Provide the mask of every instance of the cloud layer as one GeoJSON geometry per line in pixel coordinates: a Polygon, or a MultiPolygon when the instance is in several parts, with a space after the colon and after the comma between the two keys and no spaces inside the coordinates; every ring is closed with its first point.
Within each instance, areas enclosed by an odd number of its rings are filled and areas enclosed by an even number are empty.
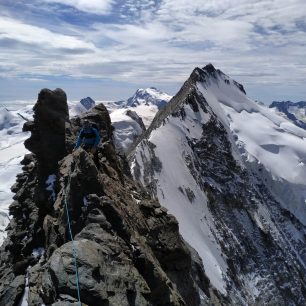
{"type": "Polygon", "coordinates": [[[111,7],[112,9],[112,4],[113,0],[43,0],[44,2],[49,3],[55,3],[69,6],[81,11],[100,15],[104,15],[110,13],[111,7]]]}
{"type": "Polygon", "coordinates": [[[304,0],[262,0],[252,3],[248,0],[187,0],[125,0],[87,0],[30,0],[25,4],[17,0],[13,8],[10,0],[3,0],[0,5],[0,63],[0,77],[7,78],[27,77],[32,78],[43,78],[49,76],[67,76],[79,78],[107,78],[117,81],[133,83],[147,82],[151,84],[166,83],[180,83],[184,81],[195,66],[202,66],[210,62],[240,81],[250,86],[266,85],[277,86],[301,86],[305,83],[306,69],[306,4],[304,0]]]}

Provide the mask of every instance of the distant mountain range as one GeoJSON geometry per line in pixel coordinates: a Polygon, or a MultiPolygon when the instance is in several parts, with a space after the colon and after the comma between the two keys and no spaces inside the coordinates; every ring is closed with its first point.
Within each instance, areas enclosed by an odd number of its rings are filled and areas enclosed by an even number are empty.
{"type": "Polygon", "coordinates": [[[277,101],[273,101],[271,105],[269,107],[274,109],[280,114],[287,118],[296,125],[306,130],[306,101],[295,102],[287,101],[283,101],[281,102],[277,101]]]}
{"type": "Polygon", "coordinates": [[[126,100],[107,103],[106,106],[109,110],[112,123],[115,129],[114,134],[115,144],[118,150],[127,151],[134,142],[146,129],[151,123],[157,112],[167,105],[172,96],[169,95],[153,87],[143,89],[138,89],[133,96],[126,100]]]}

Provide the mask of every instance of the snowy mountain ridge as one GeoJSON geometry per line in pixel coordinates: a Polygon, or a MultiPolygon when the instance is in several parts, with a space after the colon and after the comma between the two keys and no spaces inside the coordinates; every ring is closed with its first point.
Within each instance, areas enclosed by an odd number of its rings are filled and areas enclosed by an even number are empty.
{"type": "Polygon", "coordinates": [[[199,254],[203,261],[205,271],[213,285],[221,292],[229,297],[231,305],[261,304],[282,305],[300,305],[298,301],[306,301],[304,280],[296,275],[305,273],[306,261],[305,239],[306,211],[305,203],[306,195],[305,175],[306,135],[304,131],[269,109],[259,105],[247,97],[242,86],[210,64],[202,69],[196,68],[178,93],[154,119],[150,126],[130,153],[131,166],[134,177],[143,183],[178,220],[182,236],[199,254]],[[299,293],[295,296],[284,292],[286,286],[299,293]],[[276,262],[283,267],[277,267],[276,262]],[[287,265],[294,260],[294,264],[287,265]]]}

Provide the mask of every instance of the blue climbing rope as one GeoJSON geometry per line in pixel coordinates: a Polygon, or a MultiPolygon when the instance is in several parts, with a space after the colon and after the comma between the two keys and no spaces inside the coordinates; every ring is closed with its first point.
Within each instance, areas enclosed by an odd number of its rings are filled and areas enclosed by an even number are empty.
{"type": "MultiPolygon", "coordinates": [[[[82,306],[81,302],[80,293],[79,278],[77,260],[77,252],[74,243],[73,235],[72,234],[70,218],[69,213],[67,201],[66,190],[65,192],[64,199],[66,212],[67,218],[68,227],[72,244],[73,254],[74,258],[74,262],[76,274],[76,282],[78,301],[80,306],[82,306]]],[[[70,174],[69,176],[69,185],[70,183],[70,174]]]]}

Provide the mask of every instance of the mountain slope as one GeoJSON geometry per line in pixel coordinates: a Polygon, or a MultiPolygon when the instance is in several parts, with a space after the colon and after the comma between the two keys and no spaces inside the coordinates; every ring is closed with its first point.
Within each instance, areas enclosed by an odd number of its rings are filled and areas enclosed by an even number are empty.
{"type": "Polygon", "coordinates": [[[178,220],[181,234],[196,250],[203,260],[205,270],[211,282],[219,291],[228,296],[231,305],[261,304],[280,305],[300,305],[306,302],[305,280],[300,275],[305,275],[306,257],[305,249],[306,217],[305,200],[306,196],[305,176],[306,136],[305,132],[266,108],[259,105],[247,98],[243,87],[210,64],[202,69],[196,68],[179,92],[156,117],[139,143],[130,154],[132,172],[135,178],[141,181],[178,220]]]}

